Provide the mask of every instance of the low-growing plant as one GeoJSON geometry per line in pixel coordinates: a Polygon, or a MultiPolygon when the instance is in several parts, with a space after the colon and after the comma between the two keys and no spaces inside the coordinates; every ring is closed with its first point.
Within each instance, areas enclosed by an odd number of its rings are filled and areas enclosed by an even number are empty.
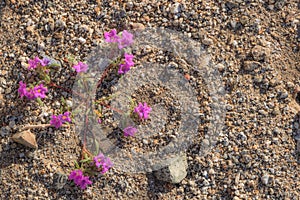
{"type": "MultiPolygon", "coordinates": [[[[24,98],[28,100],[37,100],[40,104],[42,99],[47,99],[48,87],[61,88],[66,91],[71,92],[70,90],[62,87],[52,82],[49,72],[53,69],[58,66],[56,62],[52,62],[47,58],[40,59],[38,56],[28,61],[28,70],[34,72],[38,75],[39,81],[35,82],[27,83],[20,81],[18,91],[20,98],[24,98]]],[[[69,179],[82,189],[86,189],[88,185],[92,184],[90,177],[96,176],[99,174],[105,174],[113,165],[110,159],[101,153],[97,152],[95,156],[86,149],[86,140],[83,140],[81,158],[78,162],[76,161],[74,170],[70,172],[69,179]]],[[[113,45],[117,45],[120,50],[129,46],[134,42],[132,34],[125,30],[118,34],[116,30],[115,29],[104,33],[104,40],[113,45]]],[[[141,120],[147,120],[152,109],[146,102],[135,102],[130,97],[130,109],[126,116],[129,117],[135,115],[141,120]]],[[[124,52],[122,57],[115,60],[112,64],[119,67],[117,73],[121,76],[129,72],[134,65],[134,55],[124,52]]],[[[52,114],[50,122],[50,125],[58,129],[65,123],[72,123],[72,113],[67,109],[61,109],[59,114],[52,114]]],[[[98,123],[102,123],[106,120],[103,114],[102,115],[103,106],[119,112],[123,112],[105,103],[108,100],[116,97],[114,96],[110,96],[106,97],[102,97],[94,102],[96,109],[94,111],[98,117],[98,123]]],[[[87,73],[89,68],[88,64],[80,61],[76,62],[73,56],[68,59],[72,64],[72,68],[79,74],[87,73]]],[[[136,127],[130,125],[123,128],[124,137],[133,136],[139,131],[136,127]]],[[[104,79],[105,73],[97,85],[99,86],[104,79]]],[[[66,102],[62,96],[62,103],[66,102]]]]}

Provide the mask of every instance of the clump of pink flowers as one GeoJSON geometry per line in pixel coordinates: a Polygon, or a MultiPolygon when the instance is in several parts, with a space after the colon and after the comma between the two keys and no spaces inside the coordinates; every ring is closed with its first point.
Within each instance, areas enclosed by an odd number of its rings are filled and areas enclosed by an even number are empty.
{"type": "MultiPolygon", "coordinates": [[[[86,156],[85,159],[80,161],[81,165],[80,169],[76,169],[72,171],[71,172],[69,176],[69,180],[73,180],[75,184],[81,188],[82,189],[86,189],[87,185],[89,185],[93,183],[90,181],[89,176],[84,176],[84,173],[91,174],[95,175],[96,174],[100,172],[102,174],[106,173],[113,165],[113,164],[109,158],[104,156],[101,152],[100,154],[92,158],[86,156]]],[[[79,166],[77,163],[77,167],[79,168],[79,166]]]]}
{"type": "Polygon", "coordinates": [[[151,111],[153,109],[149,106],[148,106],[146,102],[142,103],[139,103],[138,106],[137,105],[134,109],[134,112],[138,114],[138,115],[141,120],[147,119],[149,118],[149,114],[151,111]]]}
{"type": "MultiPolygon", "coordinates": [[[[86,148],[84,142],[81,155],[85,157],[80,160],[80,165],[75,161],[76,169],[71,171],[68,178],[83,190],[93,183],[89,178],[100,174],[105,174],[113,165],[112,161],[101,153],[95,153],[95,155],[91,154],[86,148]]],[[[30,100],[37,99],[40,103],[40,98],[45,98],[48,90],[43,84],[53,87],[63,88],[50,81],[49,69],[56,65],[50,64],[50,60],[46,58],[42,59],[36,56],[36,57],[28,61],[28,70],[36,69],[35,74],[38,74],[42,80],[38,82],[39,85],[27,87],[26,83],[20,81],[18,92],[21,98],[25,97],[30,100]]],[[[134,55],[129,53],[128,49],[121,50],[133,44],[133,35],[126,30],[119,33],[118,34],[115,28],[110,31],[104,33],[105,42],[115,43],[115,47],[120,49],[123,53],[122,59],[118,58],[111,66],[119,66],[118,74],[123,75],[130,71],[130,70],[134,65],[134,55]]],[[[137,106],[133,100],[128,117],[132,114],[132,110],[142,120],[147,120],[152,109],[146,102],[143,103],[139,102],[137,106]]],[[[60,128],[63,124],[72,122],[70,112],[65,112],[58,115],[51,115],[50,125],[56,128],[60,128]]],[[[73,68],[77,73],[88,72],[89,67],[86,63],[80,62],[75,62],[73,58],[72,61],[73,68]]],[[[133,126],[128,126],[123,129],[124,137],[133,136],[139,131],[133,126]]],[[[99,115],[98,124],[102,123],[102,115],[99,115]]],[[[95,139],[95,146],[99,145],[95,139]]]]}
{"type": "MultiPolygon", "coordinates": [[[[111,43],[117,43],[119,49],[122,49],[129,46],[133,43],[133,35],[126,30],[122,31],[118,36],[116,29],[113,29],[109,32],[105,32],[104,35],[105,41],[111,43]]],[[[131,54],[125,53],[124,56],[125,57],[124,60],[119,66],[118,74],[123,74],[127,73],[134,64],[133,60],[134,56],[131,54]]]]}
{"type": "Polygon", "coordinates": [[[18,92],[21,98],[25,96],[27,99],[32,100],[38,98],[45,98],[48,91],[48,89],[42,84],[40,84],[36,86],[33,88],[27,88],[26,83],[25,83],[21,81],[19,83],[19,87],[18,92]]]}
{"type": "Polygon", "coordinates": [[[40,59],[40,58],[36,56],[35,58],[28,61],[29,66],[28,67],[29,71],[31,69],[33,69],[37,68],[40,64],[40,66],[47,66],[50,62],[50,60],[46,58],[42,59],[40,59]]]}
{"type": "Polygon", "coordinates": [[[93,183],[90,181],[88,176],[84,176],[82,171],[80,169],[76,169],[71,172],[69,176],[69,180],[73,180],[75,184],[79,186],[82,189],[86,189],[87,185],[89,185],[93,183]]]}
{"type": "Polygon", "coordinates": [[[119,65],[120,67],[118,71],[119,74],[123,74],[127,73],[134,64],[133,60],[134,56],[131,54],[129,54],[125,53],[124,58],[125,56],[124,63],[122,63],[119,65]]]}
{"type": "Polygon", "coordinates": [[[63,113],[65,114],[61,114],[57,116],[56,115],[52,115],[51,118],[50,124],[56,128],[60,128],[61,127],[63,123],[70,122],[71,122],[70,113],[68,112],[63,113]]]}
{"type": "Polygon", "coordinates": [[[78,64],[73,66],[73,67],[77,73],[83,72],[87,72],[88,68],[88,65],[82,62],[78,62],[78,64]]]}
{"type": "MultiPolygon", "coordinates": [[[[20,81],[19,84],[18,92],[20,96],[20,98],[26,97],[27,99],[31,100],[39,98],[41,99],[46,97],[46,92],[47,94],[48,90],[42,83],[33,87],[28,88],[26,84],[22,81],[20,81]]],[[[36,56],[34,59],[30,59],[28,62],[28,70],[35,69],[39,67],[41,67],[38,69],[45,69],[45,68],[48,64],[49,66],[50,60],[47,58],[40,59],[40,58],[36,56]]],[[[44,74],[47,71],[42,70],[44,74]]]]}
{"type": "Polygon", "coordinates": [[[105,32],[104,35],[105,41],[108,42],[112,43],[115,42],[119,42],[117,41],[121,38],[117,35],[117,33],[116,29],[113,29],[109,32],[105,32]]]}
{"type": "Polygon", "coordinates": [[[116,29],[112,29],[110,32],[106,32],[104,33],[104,37],[106,42],[114,43],[118,43],[118,48],[121,49],[122,49],[129,46],[133,43],[133,34],[129,33],[127,30],[123,30],[118,36],[116,29]]]}
{"type": "Polygon", "coordinates": [[[107,172],[113,165],[113,164],[109,158],[104,156],[104,155],[100,153],[101,154],[99,154],[93,158],[94,163],[97,168],[100,169],[101,167],[101,173],[103,174],[107,172]]]}

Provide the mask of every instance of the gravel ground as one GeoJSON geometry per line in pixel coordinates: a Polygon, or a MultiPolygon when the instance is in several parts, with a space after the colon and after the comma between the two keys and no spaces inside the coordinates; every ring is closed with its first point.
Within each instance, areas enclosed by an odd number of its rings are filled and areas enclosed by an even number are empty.
{"type": "MultiPolygon", "coordinates": [[[[126,1],[30,1],[0,0],[0,127],[0,195],[1,199],[236,199],[299,199],[300,193],[299,161],[300,147],[299,114],[299,91],[300,55],[300,3],[296,0],[244,0],[168,1],[156,1],[144,0],[136,2],[126,1]],[[199,129],[199,136],[187,150],[188,175],[180,184],[171,184],[158,181],[152,174],[131,174],[112,169],[85,191],[81,191],[75,187],[65,185],[63,189],[56,189],[53,185],[56,173],[69,173],[73,167],[73,162],[80,154],[80,140],[73,127],[56,130],[52,128],[38,129],[32,130],[37,136],[39,148],[33,151],[11,141],[11,136],[24,125],[48,123],[53,112],[59,108],[60,96],[72,101],[71,95],[63,91],[50,89],[48,97],[41,106],[34,102],[21,101],[17,95],[18,82],[28,77],[26,61],[36,55],[47,55],[62,63],[62,67],[56,73],[55,81],[65,87],[72,85],[74,78],[64,58],[71,54],[76,56],[79,60],[85,60],[96,46],[102,41],[104,32],[114,28],[120,30],[141,25],[148,27],[163,27],[178,31],[203,44],[203,49],[210,54],[212,63],[219,69],[226,92],[225,96],[227,100],[225,125],[219,135],[215,148],[205,156],[199,155],[200,145],[208,122],[202,123],[199,129]]],[[[189,81],[201,99],[208,99],[200,101],[201,113],[209,113],[211,102],[209,96],[202,87],[201,77],[187,69],[190,74],[189,81]]]]}

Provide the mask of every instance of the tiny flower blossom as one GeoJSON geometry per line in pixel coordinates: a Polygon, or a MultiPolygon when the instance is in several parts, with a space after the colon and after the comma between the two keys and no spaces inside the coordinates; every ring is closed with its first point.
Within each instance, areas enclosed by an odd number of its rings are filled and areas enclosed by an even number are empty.
{"type": "Polygon", "coordinates": [[[35,69],[38,65],[40,63],[40,59],[37,57],[35,57],[35,58],[28,61],[29,64],[28,69],[30,70],[31,69],[35,69]]]}
{"type": "Polygon", "coordinates": [[[107,172],[113,165],[113,164],[109,158],[104,156],[104,155],[100,153],[100,154],[94,157],[93,159],[95,164],[97,168],[100,168],[100,165],[102,170],[101,173],[103,174],[107,172]]]}
{"type": "Polygon", "coordinates": [[[78,178],[82,177],[83,176],[83,172],[79,169],[75,170],[74,170],[70,173],[69,178],[69,180],[73,180],[74,182],[78,182],[78,178]]]}
{"type": "Polygon", "coordinates": [[[124,131],[124,136],[127,136],[125,137],[130,136],[134,136],[134,135],[137,131],[137,129],[135,127],[130,126],[126,127],[123,131],[124,131]]]}
{"type": "Polygon", "coordinates": [[[46,96],[46,94],[44,93],[48,92],[48,89],[47,88],[42,85],[44,84],[40,84],[40,85],[34,87],[33,89],[33,93],[35,98],[45,98],[46,96]]]}
{"type": "Polygon", "coordinates": [[[22,97],[27,95],[26,83],[24,83],[21,81],[20,80],[19,85],[20,85],[18,91],[18,92],[20,96],[21,99],[22,97]]]}
{"type": "Polygon", "coordinates": [[[101,173],[103,174],[107,172],[113,165],[111,161],[110,162],[109,158],[106,158],[106,160],[103,164],[102,166],[102,170],[101,173]]]}
{"type": "Polygon", "coordinates": [[[41,84],[30,89],[31,88],[26,88],[26,84],[21,81],[19,83],[20,85],[18,90],[18,94],[19,92],[21,99],[24,95],[25,96],[30,100],[32,100],[38,98],[44,98],[46,97],[45,93],[49,90],[41,84]]]}
{"type": "Polygon", "coordinates": [[[133,42],[133,34],[129,33],[128,31],[124,30],[122,33],[122,38],[119,38],[118,41],[118,48],[121,49],[131,45],[133,42]]]}
{"type": "Polygon", "coordinates": [[[100,124],[102,123],[102,120],[100,118],[96,121],[100,124]]]}
{"type": "Polygon", "coordinates": [[[62,123],[67,122],[71,122],[71,119],[69,115],[70,115],[70,112],[65,112],[64,114],[60,114],[59,117],[61,119],[62,123]]]}
{"type": "Polygon", "coordinates": [[[89,185],[93,183],[90,181],[88,176],[82,176],[82,178],[77,181],[78,184],[76,185],[81,186],[79,187],[83,190],[86,189],[87,185],[89,185]]]}
{"type": "Polygon", "coordinates": [[[125,64],[120,64],[120,67],[118,71],[118,74],[123,74],[127,73],[130,69],[130,66],[129,66],[125,64]]]}
{"type": "Polygon", "coordinates": [[[110,32],[106,32],[104,33],[104,37],[106,42],[117,42],[120,37],[117,35],[117,33],[116,29],[112,29],[110,32]]]}
{"type": "Polygon", "coordinates": [[[78,64],[73,66],[73,67],[76,71],[78,73],[83,72],[87,72],[88,68],[88,65],[82,62],[78,62],[78,64]]]}
{"type": "Polygon", "coordinates": [[[58,128],[62,126],[62,121],[60,117],[58,116],[52,115],[51,118],[50,124],[54,126],[56,128],[58,128]]]}
{"type": "Polygon", "coordinates": [[[129,54],[125,53],[124,55],[125,59],[125,63],[130,66],[133,66],[134,64],[133,60],[134,56],[131,54],[129,54]]]}
{"type": "Polygon", "coordinates": [[[43,66],[47,66],[50,62],[51,61],[47,58],[42,58],[44,59],[40,60],[40,64],[43,66]]]}
{"type": "Polygon", "coordinates": [[[36,99],[36,98],[35,94],[34,89],[30,88],[32,89],[27,89],[26,95],[27,99],[31,100],[36,99]]]}
{"type": "Polygon", "coordinates": [[[54,126],[56,128],[57,128],[61,127],[63,123],[67,122],[71,122],[70,113],[71,112],[66,112],[63,114],[61,114],[57,116],[56,115],[52,115],[51,118],[50,124],[54,126]]]}
{"type": "Polygon", "coordinates": [[[73,180],[76,185],[80,186],[81,189],[86,189],[87,185],[92,184],[92,182],[90,181],[88,176],[84,176],[82,171],[79,169],[75,170],[74,170],[70,173],[69,178],[69,180],[73,180]]]}
{"type": "Polygon", "coordinates": [[[137,107],[134,108],[134,112],[138,114],[141,120],[142,119],[148,119],[149,115],[149,114],[152,109],[151,107],[147,106],[147,103],[141,104],[143,103],[139,103],[137,107]]]}
{"type": "Polygon", "coordinates": [[[100,153],[100,154],[94,157],[93,159],[96,166],[98,168],[102,165],[103,161],[105,158],[105,156],[104,155],[100,153]]]}
{"type": "Polygon", "coordinates": [[[129,54],[125,53],[125,60],[124,58],[125,63],[120,64],[120,67],[118,71],[119,74],[123,74],[127,73],[130,69],[130,67],[134,65],[133,58],[135,57],[131,54],[129,54]]]}

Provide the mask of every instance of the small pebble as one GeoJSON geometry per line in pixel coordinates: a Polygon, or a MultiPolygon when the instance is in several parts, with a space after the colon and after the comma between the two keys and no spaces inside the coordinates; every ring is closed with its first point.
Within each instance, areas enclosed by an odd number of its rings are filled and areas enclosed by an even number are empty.
{"type": "Polygon", "coordinates": [[[85,39],[81,37],[77,39],[79,40],[79,42],[83,44],[87,43],[86,42],[86,39],[85,39]]]}
{"type": "Polygon", "coordinates": [[[265,175],[261,177],[261,180],[264,185],[268,185],[269,177],[269,175],[265,175]]]}

